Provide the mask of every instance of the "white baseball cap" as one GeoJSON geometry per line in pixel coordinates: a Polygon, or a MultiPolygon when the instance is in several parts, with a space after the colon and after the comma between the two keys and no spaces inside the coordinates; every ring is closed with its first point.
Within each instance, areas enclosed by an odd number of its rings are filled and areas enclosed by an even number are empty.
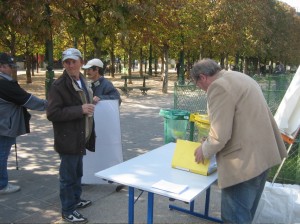
{"type": "Polygon", "coordinates": [[[62,53],[62,60],[63,62],[68,59],[79,60],[81,58],[82,58],[81,52],[77,49],[74,48],[70,48],[66,50],[62,53]]]}
{"type": "Polygon", "coordinates": [[[103,63],[100,59],[94,58],[96,59],[91,59],[93,60],[88,61],[86,65],[82,66],[83,69],[88,69],[94,66],[100,67],[103,68],[103,63]]]}

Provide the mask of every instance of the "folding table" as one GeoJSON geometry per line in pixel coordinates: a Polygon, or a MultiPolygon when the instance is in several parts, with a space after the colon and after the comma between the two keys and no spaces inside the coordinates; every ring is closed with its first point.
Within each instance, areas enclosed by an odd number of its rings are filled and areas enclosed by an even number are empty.
{"type": "Polygon", "coordinates": [[[217,179],[217,173],[214,173],[209,176],[204,176],[172,168],[171,163],[172,158],[175,147],[175,143],[169,143],[142,155],[129,160],[94,174],[97,176],[108,181],[128,186],[129,190],[128,215],[128,223],[134,223],[134,192],[135,188],[149,193],[148,194],[147,223],[153,224],[154,194],[164,196],[175,200],[179,200],[190,204],[190,208],[186,209],[169,204],[169,208],[190,214],[201,218],[220,223],[222,222],[220,219],[209,216],[210,191],[210,187],[217,179]],[[176,184],[188,185],[188,188],[180,194],[173,193],[151,187],[152,185],[160,180],[164,180],[176,184]],[[203,214],[194,211],[194,198],[206,190],[205,210],[203,214]]]}

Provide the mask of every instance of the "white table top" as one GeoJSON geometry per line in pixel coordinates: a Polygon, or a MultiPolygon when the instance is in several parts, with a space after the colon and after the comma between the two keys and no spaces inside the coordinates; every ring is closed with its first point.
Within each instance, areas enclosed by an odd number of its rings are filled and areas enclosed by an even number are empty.
{"type": "Polygon", "coordinates": [[[216,172],[208,176],[204,176],[172,168],[171,163],[175,147],[175,143],[169,143],[142,155],[96,173],[94,174],[98,177],[124,185],[171,198],[187,202],[191,202],[199,194],[204,191],[217,180],[217,174],[216,172]],[[178,184],[188,185],[188,189],[179,194],[169,192],[151,187],[152,185],[160,180],[164,180],[170,182],[178,184]]]}

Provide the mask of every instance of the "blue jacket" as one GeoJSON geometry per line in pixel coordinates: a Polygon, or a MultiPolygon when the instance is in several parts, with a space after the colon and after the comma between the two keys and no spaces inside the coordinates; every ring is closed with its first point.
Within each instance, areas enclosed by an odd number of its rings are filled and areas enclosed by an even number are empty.
{"type": "Polygon", "coordinates": [[[29,109],[41,111],[45,110],[47,105],[47,100],[40,99],[21,88],[17,81],[13,80],[10,76],[2,73],[0,73],[0,136],[15,137],[25,134],[30,132],[29,123],[30,118],[30,114],[28,113],[27,108],[29,109]]]}
{"type": "Polygon", "coordinates": [[[118,91],[109,80],[101,76],[98,80],[92,83],[92,85],[93,95],[98,97],[102,100],[112,100],[117,99],[119,100],[119,104],[121,104],[121,99],[120,95],[118,91]]]}

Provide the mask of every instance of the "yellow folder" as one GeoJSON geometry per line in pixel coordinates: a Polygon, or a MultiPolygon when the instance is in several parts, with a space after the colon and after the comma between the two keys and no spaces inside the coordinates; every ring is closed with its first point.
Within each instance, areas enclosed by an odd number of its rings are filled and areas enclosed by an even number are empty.
{"type": "Polygon", "coordinates": [[[195,157],[194,155],[195,149],[201,145],[201,143],[178,139],[176,143],[174,154],[172,160],[172,167],[178,169],[179,169],[198,174],[207,176],[216,171],[217,167],[216,161],[214,157],[209,160],[205,158],[204,164],[200,163],[199,164],[195,162],[195,157]]]}

